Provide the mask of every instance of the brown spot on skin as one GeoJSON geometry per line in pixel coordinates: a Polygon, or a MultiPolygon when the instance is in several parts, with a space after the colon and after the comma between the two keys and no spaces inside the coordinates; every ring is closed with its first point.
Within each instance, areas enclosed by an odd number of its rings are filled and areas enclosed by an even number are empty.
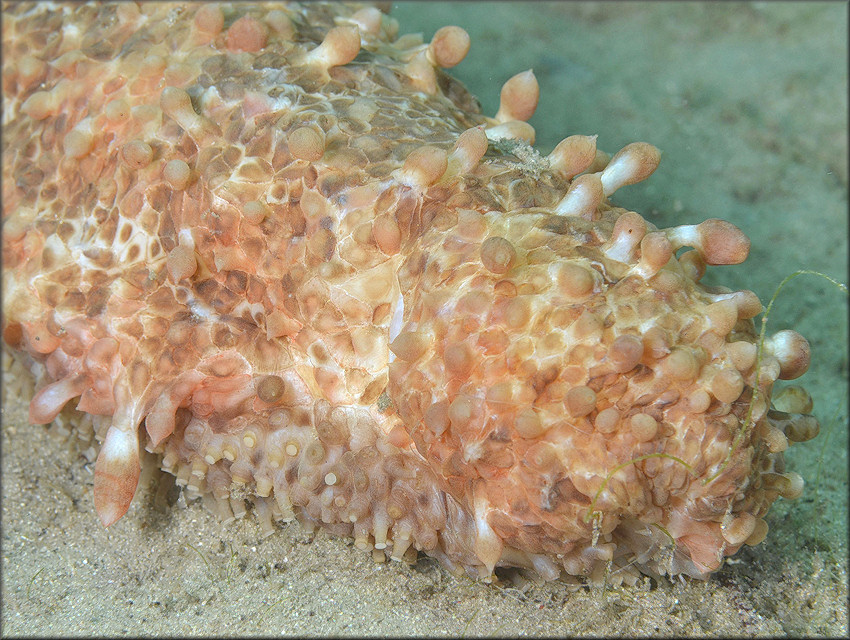
{"type": "Polygon", "coordinates": [[[145,197],[151,208],[158,212],[163,213],[166,211],[171,199],[171,190],[165,185],[160,184],[150,188],[145,193],[145,197]]]}
{"type": "Polygon", "coordinates": [[[481,248],[481,259],[484,267],[493,273],[499,275],[507,273],[513,265],[516,259],[516,252],[512,244],[504,238],[495,236],[489,238],[482,243],[481,248]]]}
{"type": "Polygon", "coordinates": [[[23,330],[21,324],[16,322],[14,322],[7,325],[3,330],[3,338],[7,345],[14,348],[18,348],[21,344],[23,339],[23,330]]]}
{"type": "Polygon", "coordinates": [[[149,144],[140,140],[135,140],[123,146],[122,153],[123,158],[129,167],[136,169],[141,169],[149,165],[153,158],[153,150],[149,144]]]}
{"type": "Polygon", "coordinates": [[[391,216],[383,214],[375,219],[372,226],[372,232],[376,243],[381,250],[388,255],[395,255],[399,251],[401,243],[401,231],[395,219],[391,216]]]}
{"type": "Polygon", "coordinates": [[[248,280],[248,274],[242,271],[236,270],[227,271],[227,275],[225,281],[225,285],[231,292],[244,294],[247,288],[248,280]]]}
{"type": "Polygon", "coordinates": [[[540,436],[546,430],[537,412],[530,408],[526,408],[517,415],[514,425],[515,429],[523,438],[534,439],[540,436]]]}
{"type": "Polygon", "coordinates": [[[212,35],[216,35],[222,31],[224,23],[224,16],[220,8],[217,5],[210,4],[200,7],[195,15],[194,20],[195,27],[200,31],[212,35]]]}
{"type": "Polygon", "coordinates": [[[24,88],[28,88],[33,85],[41,81],[46,74],[47,70],[47,65],[41,60],[31,55],[23,55],[17,62],[17,66],[18,80],[24,88]]]}
{"type": "Polygon", "coordinates": [[[558,282],[563,292],[572,298],[581,298],[587,295],[592,291],[594,284],[594,279],[591,273],[583,267],[572,263],[565,263],[559,274],[558,282]]]}
{"type": "Polygon", "coordinates": [[[630,371],[639,363],[642,357],[644,348],[641,340],[636,335],[626,334],[616,338],[609,349],[608,354],[608,358],[617,373],[624,373],[630,371]]]}
{"type": "Polygon", "coordinates": [[[267,31],[265,26],[257,20],[249,16],[243,16],[231,25],[227,32],[226,43],[228,50],[235,52],[243,51],[250,52],[256,52],[264,48],[267,42],[267,31]]]}
{"type": "Polygon", "coordinates": [[[173,190],[182,190],[186,188],[189,182],[191,171],[187,163],[182,160],[176,159],[168,162],[163,170],[163,178],[167,181],[173,190]]]}
{"type": "Polygon", "coordinates": [[[197,267],[197,262],[193,250],[187,247],[181,246],[177,246],[168,254],[167,266],[169,274],[173,282],[178,282],[184,278],[190,277],[194,274],[197,267]]]}
{"type": "Polygon", "coordinates": [[[743,391],[744,387],[744,381],[741,375],[735,369],[727,369],[717,374],[711,381],[711,392],[720,402],[731,403],[738,399],[743,391]]]}
{"type": "Polygon", "coordinates": [[[336,238],[330,230],[326,229],[319,229],[308,241],[309,250],[313,255],[322,261],[328,261],[333,256],[336,245],[336,238]]]}
{"type": "Polygon", "coordinates": [[[505,322],[510,329],[517,330],[522,329],[531,321],[532,311],[530,303],[527,297],[523,296],[514,298],[507,303],[505,310],[505,322]]]}
{"type": "Polygon", "coordinates": [[[468,347],[464,344],[452,344],[446,347],[444,354],[445,365],[448,372],[453,375],[462,378],[469,374],[473,365],[472,355],[468,347]]]}
{"type": "Polygon", "coordinates": [[[596,402],[596,395],[593,390],[585,386],[571,388],[566,397],[566,401],[569,412],[574,417],[584,417],[594,410],[596,402]]]}
{"type": "Polygon", "coordinates": [[[444,400],[430,405],[426,411],[423,418],[425,426],[433,432],[437,436],[441,435],[449,426],[449,420],[448,405],[444,400]]]}
{"type": "Polygon", "coordinates": [[[318,436],[321,441],[328,445],[339,445],[348,441],[350,434],[343,423],[330,420],[321,420],[316,423],[315,427],[318,436]]]}
{"type": "Polygon", "coordinates": [[[428,341],[427,337],[421,334],[409,332],[401,332],[390,345],[390,349],[399,359],[409,362],[414,362],[424,355],[428,347],[428,341]]]}
{"type": "Polygon", "coordinates": [[[257,385],[257,396],[264,402],[271,404],[278,402],[284,395],[286,388],[284,380],[278,376],[274,375],[270,375],[263,378],[257,385]]]}
{"type": "Polygon", "coordinates": [[[325,151],[324,135],[313,127],[305,126],[296,129],[291,132],[288,137],[289,149],[294,157],[311,162],[315,162],[321,159],[325,151]]]}
{"type": "Polygon", "coordinates": [[[74,159],[79,159],[87,155],[91,150],[93,142],[93,137],[89,132],[73,130],[66,135],[64,142],[64,148],[67,156],[74,159]]]}
{"type": "Polygon", "coordinates": [[[691,352],[684,348],[679,347],[674,349],[668,357],[664,359],[663,364],[666,372],[675,379],[682,380],[690,380],[696,377],[699,371],[699,363],[691,352]]]}
{"type": "Polygon", "coordinates": [[[658,425],[655,419],[651,416],[645,413],[639,413],[632,416],[630,424],[630,431],[638,442],[648,442],[655,438],[658,429],[658,425]]]}

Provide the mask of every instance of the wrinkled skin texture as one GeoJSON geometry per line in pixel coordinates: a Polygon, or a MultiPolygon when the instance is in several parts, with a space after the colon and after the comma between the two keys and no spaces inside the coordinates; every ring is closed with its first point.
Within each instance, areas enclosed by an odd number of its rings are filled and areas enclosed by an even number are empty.
{"type": "Polygon", "coordinates": [[[530,145],[538,85],[529,71],[506,83],[497,115],[486,117],[466,90],[442,70],[460,62],[470,45],[461,29],[441,29],[430,43],[398,35],[394,21],[372,8],[337,6],[121,4],[89,6],[10,5],[4,20],[3,337],[9,375],[37,378],[29,421],[70,420],[99,442],[93,501],[107,527],[127,512],[138,484],[141,446],[159,455],[161,467],[225,518],[242,516],[247,499],[268,534],[276,521],[300,520],[355,539],[356,546],[402,560],[419,550],[475,577],[489,577],[497,566],[523,566],[550,580],[568,574],[633,581],[638,572],[705,577],[744,544],[757,544],[767,532],[763,517],[776,498],[800,495],[803,479],[784,471],[782,450],[817,433],[810,401],[799,386],[770,403],[773,381],[798,377],[809,365],[808,343],[792,330],[768,336],[760,353],[753,319],[762,309],[755,295],[699,285],[705,267],[744,261],[750,243],[739,229],[718,220],[664,230],[608,201],[615,189],[646,178],[658,164],[658,150],[640,142],[611,157],[595,149],[595,138],[574,135],[543,158],[530,145]]]}

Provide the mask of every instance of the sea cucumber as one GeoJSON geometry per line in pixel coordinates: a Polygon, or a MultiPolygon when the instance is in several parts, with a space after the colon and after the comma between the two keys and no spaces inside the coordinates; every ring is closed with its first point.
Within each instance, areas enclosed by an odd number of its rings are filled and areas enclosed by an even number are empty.
{"type": "Polygon", "coordinates": [[[268,534],[275,520],[296,520],[353,538],[359,548],[400,560],[424,551],[452,569],[487,579],[497,566],[522,566],[549,580],[567,574],[632,581],[638,573],[706,576],[744,544],[757,544],[767,533],[763,517],[776,497],[800,496],[803,478],[785,471],[781,450],[818,432],[806,391],[793,386],[769,403],[774,380],[799,377],[809,365],[805,338],[787,329],[768,337],[760,354],[753,319],[763,309],[755,294],[700,285],[706,267],[744,261],[750,244],[740,229],[717,219],[663,230],[608,201],[614,190],[649,177],[660,159],[654,146],[636,142],[609,158],[589,136],[569,136],[546,158],[535,152],[530,118],[539,92],[532,72],[522,72],[505,84],[498,113],[486,118],[463,87],[441,70],[461,62],[470,44],[464,31],[446,26],[429,42],[398,34],[395,22],[374,8],[343,5],[120,5],[14,5],[4,16],[3,340],[14,351],[6,375],[36,377],[30,422],[64,420],[101,443],[95,468],[94,506],[107,527],[127,512],[139,479],[139,446],[155,453],[181,486],[227,518],[244,515],[246,499],[268,534]]]}

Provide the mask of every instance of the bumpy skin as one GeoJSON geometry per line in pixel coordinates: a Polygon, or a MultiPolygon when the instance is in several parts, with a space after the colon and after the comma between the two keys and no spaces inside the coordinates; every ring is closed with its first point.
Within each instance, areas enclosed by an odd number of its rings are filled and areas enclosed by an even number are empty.
{"type": "Polygon", "coordinates": [[[461,61],[470,43],[462,29],[445,27],[430,42],[397,34],[397,24],[376,9],[343,5],[11,4],[4,7],[3,339],[16,355],[6,375],[34,374],[38,389],[30,405],[31,423],[70,420],[100,441],[93,500],[105,526],[126,513],[139,480],[140,445],[161,456],[161,467],[226,518],[244,515],[247,498],[268,533],[274,520],[298,520],[355,538],[357,547],[401,559],[420,549],[452,569],[487,578],[496,566],[524,566],[549,579],[568,574],[632,581],[639,571],[705,577],[743,544],[757,544],[767,532],[763,517],[777,496],[799,496],[803,479],[784,472],[781,450],[818,432],[805,392],[795,386],[768,411],[772,383],[806,371],[809,345],[791,330],[767,338],[760,356],[752,320],[762,309],[754,294],[700,286],[706,265],[742,262],[750,243],[737,228],[718,220],[663,230],[607,201],[614,189],[646,178],[658,164],[659,152],[646,143],[631,144],[612,159],[595,149],[595,138],[573,135],[544,158],[530,146],[538,86],[529,71],[506,83],[496,117],[485,117],[465,89],[440,69],[461,61]]]}

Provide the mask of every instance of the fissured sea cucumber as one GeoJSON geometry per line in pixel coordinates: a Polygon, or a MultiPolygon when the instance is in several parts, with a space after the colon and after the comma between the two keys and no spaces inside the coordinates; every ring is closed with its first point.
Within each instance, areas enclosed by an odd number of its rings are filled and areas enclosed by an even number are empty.
{"type": "Polygon", "coordinates": [[[498,565],[524,567],[549,580],[565,573],[631,582],[639,573],[707,576],[743,545],[760,543],[768,529],[763,517],[776,498],[800,496],[803,478],[784,469],[782,450],[818,434],[808,395],[796,385],[771,398],[774,381],[799,377],[809,365],[809,345],[796,331],[780,330],[759,346],[753,320],[763,309],[755,294],[699,284],[707,265],[739,264],[748,256],[749,240],[737,227],[718,219],[664,229],[608,201],[615,190],[647,178],[659,164],[660,152],[647,143],[632,143],[610,157],[587,135],[570,135],[545,157],[536,152],[529,118],[537,107],[538,83],[529,70],[507,81],[495,116],[484,116],[466,90],[442,70],[461,62],[471,43],[462,28],[445,26],[428,42],[399,34],[396,22],[375,8],[333,4],[160,4],[46,5],[26,2],[4,12],[4,107],[3,337],[8,375],[37,379],[28,417],[36,425],[62,419],[98,441],[93,501],[107,527],[127,512],[138,484],[141,446],[154,453],[190,496],[199,496],[225,519],[244,515],[247,500],[267,534],[277,521],[298,520],[354,539],[357,547],[398,560],[426,552],[451,569],[487,579],[498,565]]]}

